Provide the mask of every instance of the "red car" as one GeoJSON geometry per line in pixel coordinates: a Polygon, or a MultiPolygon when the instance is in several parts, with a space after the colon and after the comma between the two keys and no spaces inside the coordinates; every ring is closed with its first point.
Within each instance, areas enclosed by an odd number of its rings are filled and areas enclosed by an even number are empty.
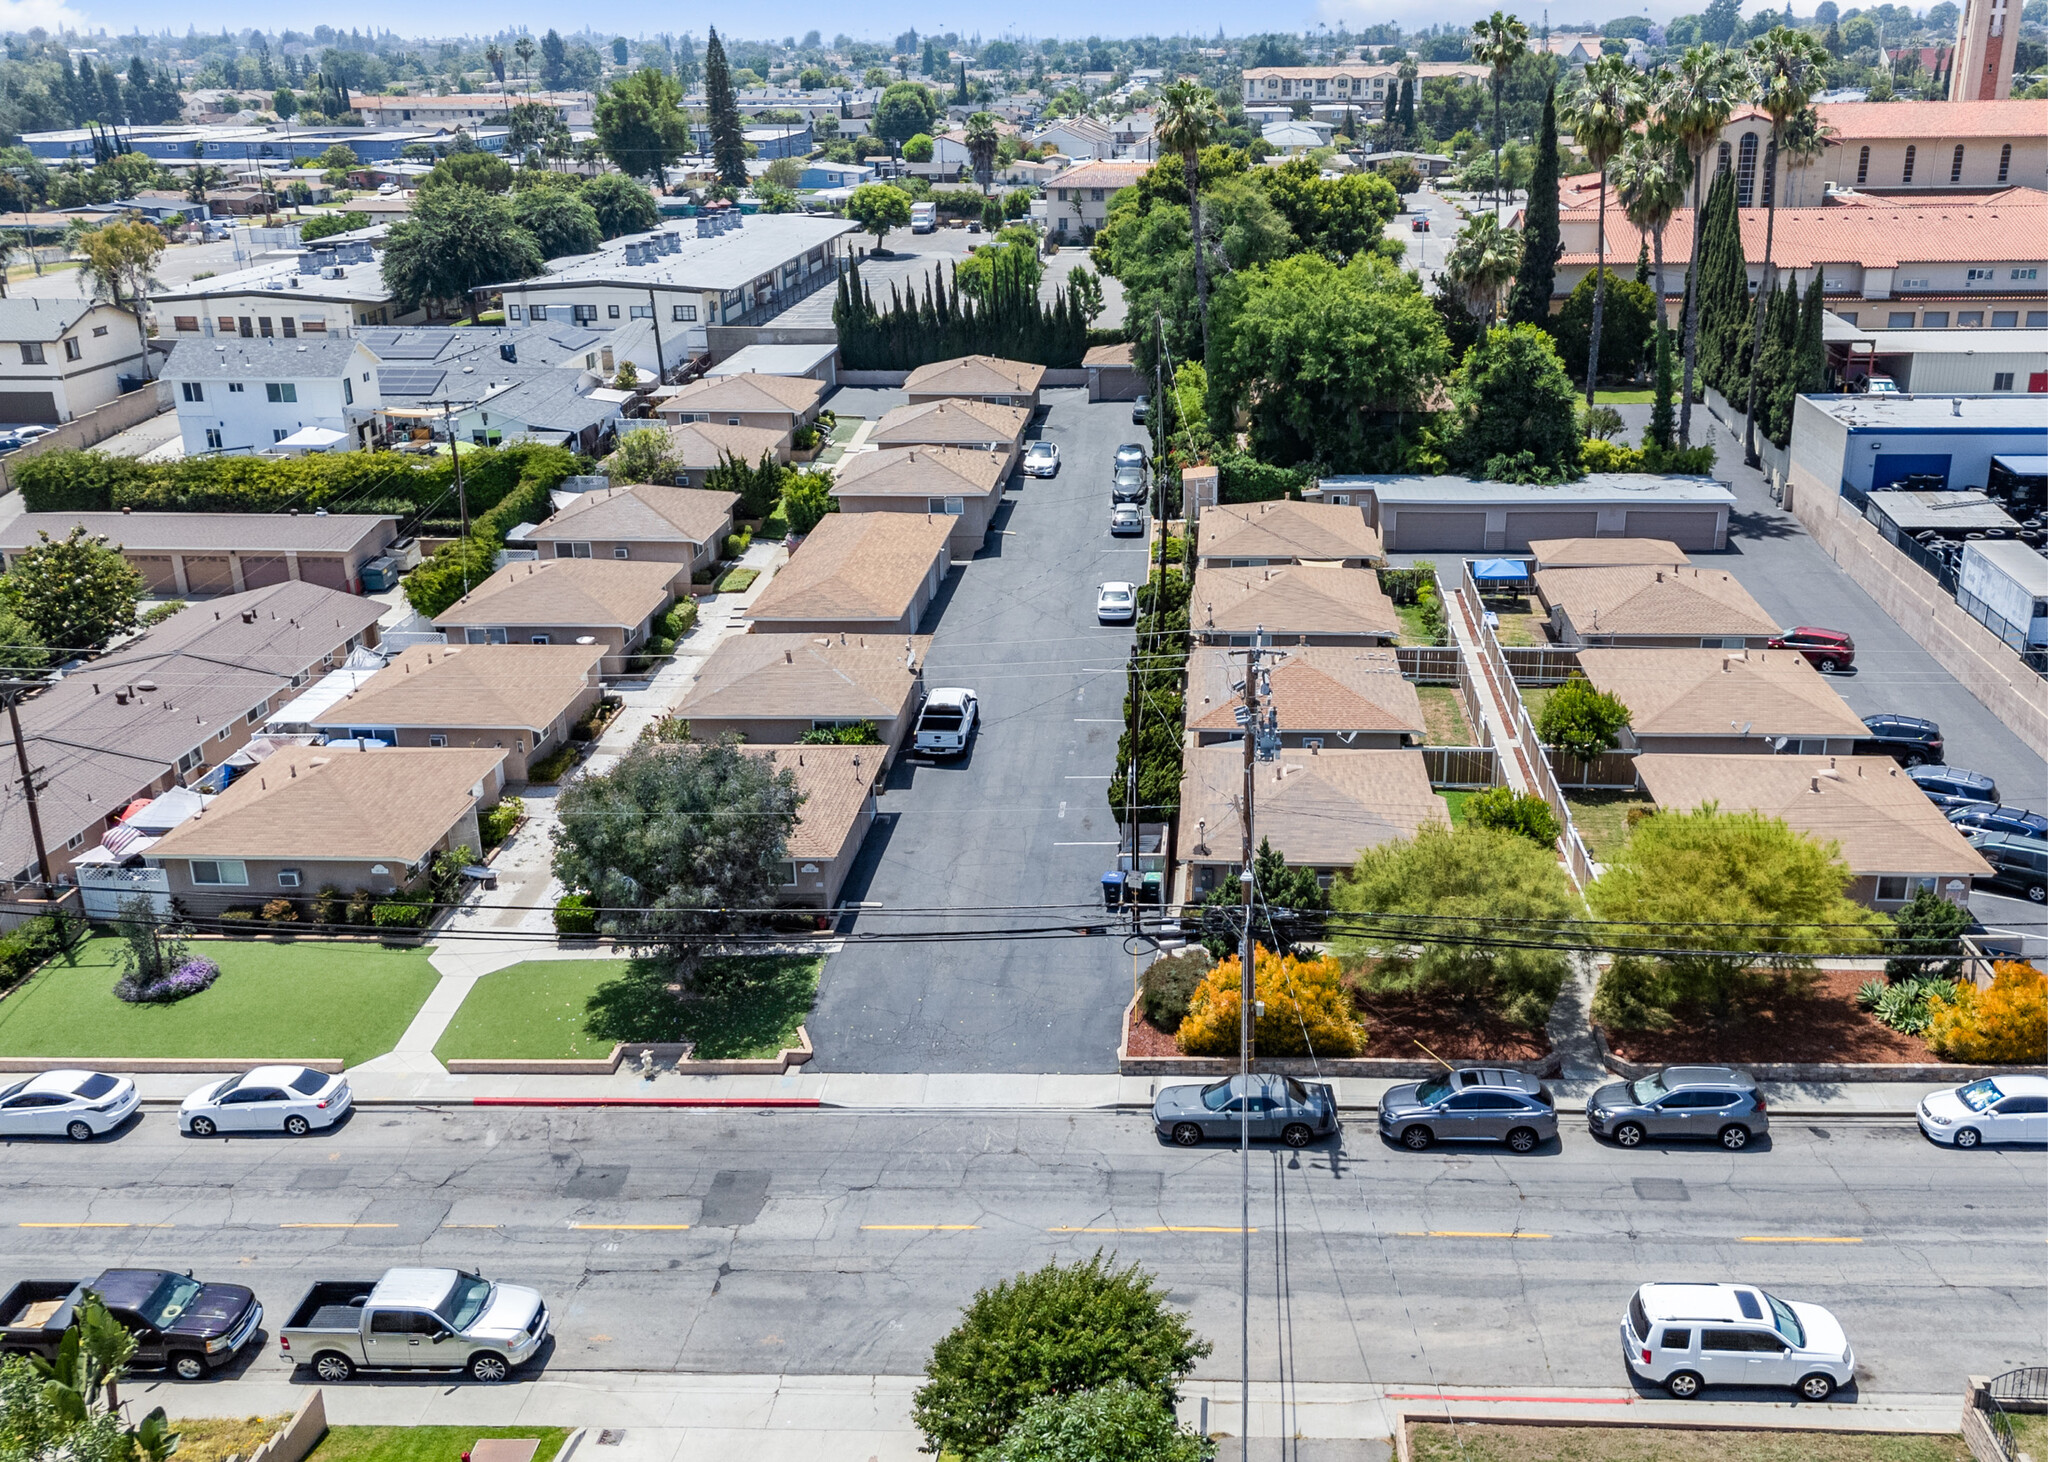
{"type": "Polygon", "coordinates": [[[1767,641],[1768,648],[1796,650],[1819,670],[1828,673],[1849,670],[1853,664],[1855,649],[1853,641],[1847,633],[1828,629],[1801,626],[1767,641]]]}

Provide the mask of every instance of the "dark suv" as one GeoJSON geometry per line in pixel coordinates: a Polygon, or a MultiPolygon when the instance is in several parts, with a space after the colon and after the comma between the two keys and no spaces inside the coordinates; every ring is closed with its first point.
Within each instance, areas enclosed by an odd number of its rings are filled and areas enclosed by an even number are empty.
{"type": "Polygon", "coordinates": [[[1984,774],[1943,765],[1911,767],[1906,773],[1937,807],[1947,810],[1977,804],[1996,804],[1999,796],[1996,781],[1984,774]]]}
{"type": "Polygon", "coordinates": [[[1977,832],[2000,833],[2035,840],[2048,841],[2048,816],[2017,806],[1989,803],[1972,803],[1948,811],[1947,819],[1966,835],[1977,832]]]}
{"type": "Polygon", "coordinates": [[[1945,759],[1939,725],[1928,719],[1892,713],[1881,713],[1863,718],[1869,734],[1856,742],[1856,753],[1889,755],[1906,767],[1943,763],[1945,759]]]}
{"type": "Polygon", "coordinates": [[[1585,1104],[1590,1129],[1596,1136],[1609,1137],[1624,1148],[1635,1148],[1647,1138],[1692,1138],[1718,1141],[1725,1149],[1740,1150],[1751,1138],[1768,1132],[1767,1104],[1753,1077],[1735,1068],[1708,1066],[1671,1066],[1632,1082],[1620,1082],[1599,1088],[1585,1104]]]}
{"type": "Polygon", "coordinates": [[[1846,671],[1853,666],[1855,649],[1853,641],[1847,633],[1829,629],[1800,626],[1767,641],[1767,648],[1796,650],[1822,672],[1846,671]]]}
{"type": "Polygon", "coordinates": [[[1975,881],[1978,886],[2028,899],[2036,903],[2048,903],[2048,842],[2038,838],[2016,836],[2009,833],[1971,832],[1966,835],[1969,842],[1992,866],[1992,874],[1979,876],[1975,881]]]}

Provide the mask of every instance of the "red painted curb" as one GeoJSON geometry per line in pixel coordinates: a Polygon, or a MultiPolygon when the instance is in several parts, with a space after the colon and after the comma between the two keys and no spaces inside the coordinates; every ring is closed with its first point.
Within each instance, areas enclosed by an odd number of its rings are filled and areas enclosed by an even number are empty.
{"type": "Polygon", "coordinates": [[[1599,1404],[1622,1405],[1633,1404],[1635,1397],[1608,1398],[1498,1395],[1451,1395],[1432,1393],[1386,1393],[1385,1399],[1396,1400],[1445,1402],[1503,1402],[1553,1404],[1599,1404]]]}
{"type": "Polygon", "coordinates": [[[638,1097],[483,1097],[471,1099],[470,1105],[478,1106],[547,1107],[751,1108],[818,1108],[824,1105],[818,1098],[684,1098],[638,1097]]]}

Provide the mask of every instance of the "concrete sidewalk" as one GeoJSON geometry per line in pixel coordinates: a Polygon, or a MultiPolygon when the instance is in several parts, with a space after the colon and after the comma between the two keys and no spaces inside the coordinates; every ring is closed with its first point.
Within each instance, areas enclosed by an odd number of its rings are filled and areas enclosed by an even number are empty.
{"type": "MultiPolygon", "coordinates": [[[[810,1106],[878,1110],[1072,1111],[1094,1109],[1149,1109],[1159,1089],[1199,1079],[1188,1077],[1122,1077],[1115,1075],[809,1073],[800,1068],[772,1076],[678,1075],[664,1068],[648,1078],[624,1067],[612,1076],[450,1076],[434,1068],[407,1069],[384,1057],[348,1072],[358,1105],[558,1105],[687,1103],[810,1106]]],[[[1861,1082],[1853,1083],[1765,1083],[1773,1117],[1859,1117],[1911,1119],[1923,1095],[1946,1087],[1941,1083],[1861,1082]]],[[[1334,1078],[1340,1106],[1354,1114],[1372,1112],[1395,1078],[1334,1078]]],[[[209,1079],[199,1074],[135,1076],[147,1104],[174,1104],[209,1079]]],[[[1579,1115],[1600,1080],[1551,1081],[1560,1113],[1579,1115]]]]}
{"type": "MultiPolygon", "coordinates": [[[[573,1462],[658,1462],[765,1462],[801,1456],[917,1462],[921,1439],[911,1425],[911,1403],[921,1375],[723,1375],[628,1372],[565,1372],[493,1388],[436,1378],[365,1380],[324,1388],[328,1420],[334,1425],[550,1425],[623,1430],[615,1452],[591,1453],[595,1435],[581,1437],[573,1462]]],[[[1956,1394],[1884,1394],[1814,1405],[1762,1391],[1683,1403],[1628,1387],[1475,1388],[1414,1384],[1258,1383],[1252,1385],[1251,1438],[1387,1439],[1401,1413],[1482,1420],[1564,1419],[1953,1434],[1962,1402],[1956,1394]]],[[[285,1381],[247,1380],[185,1386],[164,1382],[130,1382],[123,1388],[137,1414],[162,1404],[173,1418],[283,1413],[302,1405],[311,1388],[285,1381]]],[[[1206,1377],[1187,1383],[1179,1410],[1185,1422],[1219,1434],[1241,1436],[1238,1383],[1228,1377],[1206,1377]]]]}

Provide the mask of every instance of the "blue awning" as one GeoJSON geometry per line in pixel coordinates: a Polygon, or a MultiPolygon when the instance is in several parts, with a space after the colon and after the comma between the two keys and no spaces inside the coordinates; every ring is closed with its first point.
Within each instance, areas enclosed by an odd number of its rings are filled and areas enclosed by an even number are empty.
{"type": "Polygon", "coordinates": [[[1470,565],[1474,580],[1479,582],[1500,581],[1523,581],[1530,578],[1527,561],[1503,558],[1475,561],[1470,565]]]}

